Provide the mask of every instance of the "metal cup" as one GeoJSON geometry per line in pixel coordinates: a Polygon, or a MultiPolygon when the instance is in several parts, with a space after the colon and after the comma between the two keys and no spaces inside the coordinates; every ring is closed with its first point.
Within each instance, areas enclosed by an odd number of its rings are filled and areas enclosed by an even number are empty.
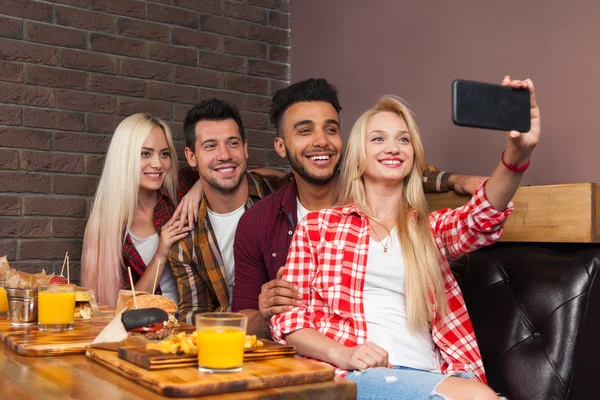
{"type": "Polygon", "coordinates": [[[24,326],[37,325],[38,319],[38,293],[37,289],[29,289],[5,288],[7,294],[9,306],[9,320],[12,326],[24,326]]]}

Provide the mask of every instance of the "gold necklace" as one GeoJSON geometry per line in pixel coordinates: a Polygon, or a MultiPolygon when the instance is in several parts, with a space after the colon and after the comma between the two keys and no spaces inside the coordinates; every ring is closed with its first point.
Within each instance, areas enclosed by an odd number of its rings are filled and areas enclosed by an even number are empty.
{"type": "Polygon", "coordinates": [[[381,245],[382,245],[384,253],[388,253],[388,246],[391,239],[391,233],[384,224],[371,217],[368,217],[369,219],[383,227],[387,232],[388,234],[387,239],[385,245],[383,242],[380,238],[379,236],[374,229],[371,230],[375,235],[381,245]]]}

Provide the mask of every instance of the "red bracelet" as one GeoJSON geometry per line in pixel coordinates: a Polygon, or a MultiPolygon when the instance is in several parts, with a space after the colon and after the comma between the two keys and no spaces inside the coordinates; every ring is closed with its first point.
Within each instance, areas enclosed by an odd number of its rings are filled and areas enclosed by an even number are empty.
{"type": "Polygon", "coordinates": [[[531,159],[527,159],[529,160],[524,164],[522,166],[518,167],[512,164],[508,164],[504,161],[504,157],[505,151],[504,149],[501,156],[501,160],[504,166],[510,171],[515,173],[519,173],[523,172],[528,169],[529,165],[530,165],[531,159]]]}

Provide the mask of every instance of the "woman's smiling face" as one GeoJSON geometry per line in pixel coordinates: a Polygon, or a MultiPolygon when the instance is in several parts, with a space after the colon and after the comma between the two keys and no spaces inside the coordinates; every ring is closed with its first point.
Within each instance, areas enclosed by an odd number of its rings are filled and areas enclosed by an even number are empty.
{"type": "Polygon", "coordinates": [[[364,175],[364,179],[378,182],[385,181],[401,181],[409,175],[412,169],[414,155],[414,151],[411,140],[411,136],[404,119],[395,113],[386,111],[377,113],[370,118],[367,124],[367,131],[365,147],[366,163],[364,175]]]}
{"type": "Polygon", "coordinates": [[[162,186],[171,166],[170,150],[163,130],[159,127],[154,127],[151,131],[143,145],[141,150],[140,165],[140,182],[139,186],[140,190],[145,190],[152,191],[159,190],[162,186]]]}

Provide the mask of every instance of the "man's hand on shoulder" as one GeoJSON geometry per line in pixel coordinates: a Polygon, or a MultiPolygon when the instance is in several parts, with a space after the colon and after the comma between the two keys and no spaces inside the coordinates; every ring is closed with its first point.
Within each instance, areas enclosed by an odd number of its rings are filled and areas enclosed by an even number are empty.
{"type": "Polygon", "coordinates": [[[454,191],[459,194],[466,195],[472,195],[479,186],[487,177],[483,176],[468,175],[456,174],[451,174],[448,179],[448,189],[454,191]]]}
{"type": "Polygon", "coordinates": [[[278,271],[276,279],[270,281],[262,285],[260,294],[258,298],[259,310],[264,320],[269,321],[271,317],[280,313],[285,312],[295,306],[298,306],[302,304],[300,295],[296,286],[288,281],[281,279],[283,272],[283,266],[278,271]]]}

